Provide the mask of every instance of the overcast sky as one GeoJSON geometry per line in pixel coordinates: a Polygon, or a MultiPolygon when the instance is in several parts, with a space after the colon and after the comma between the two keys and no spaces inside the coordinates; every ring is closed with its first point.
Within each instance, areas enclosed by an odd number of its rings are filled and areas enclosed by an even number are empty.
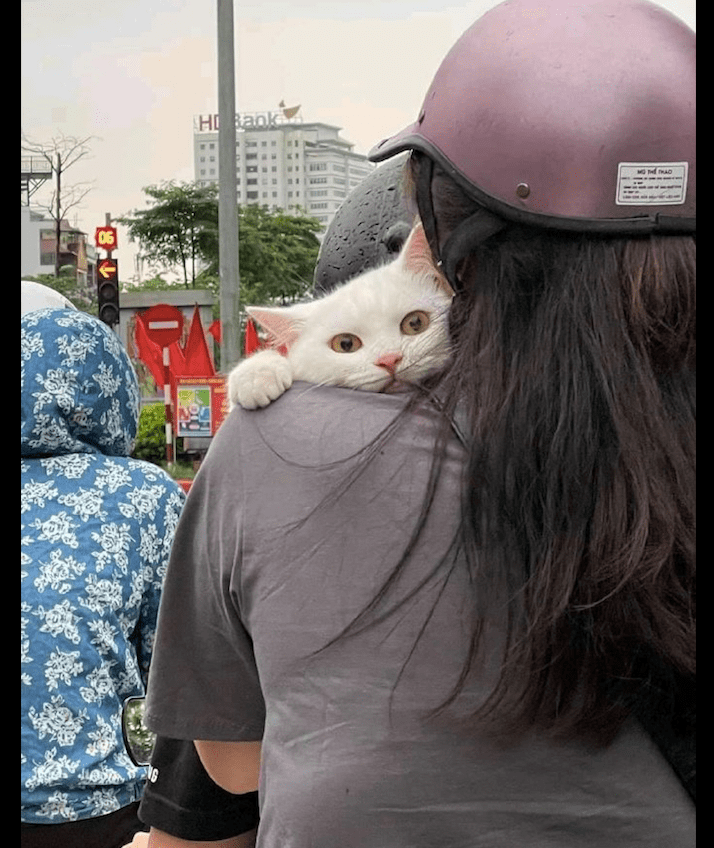
{"type": "MultiPolygon", "coordinates": [[[[21,130],[33,141],[46,142],[60,134],[91,138],[91,155],[66,173],[67,184],[92,180],[94,188],[69,218],[93,238],[95,227],[103,225],[106,211],[115,216],[146,206],[141,187],[170,180],[193,181],[192,116],[217,111],[216,34],[216,0],[118,0],[114,3],[89,0],[21,0],[22,52],[21,130]]],[[[496,0],[312,0],[234,0],[236,68],[236,110],[244,112],[273,111],[283,99],[288,106],[301,104],[303,120],[325,122],[342,127],[342,136],[355,143],[357,152],[366,153],[372,145],[414,120],[429,84],[441,60],[459,35],[483,12],[497,4],[496,0]]],[[[661,4],[695,29],[695,0],[660,0],[661,4]]],[[[120,228],[118,257],[123,280],[133,275],[133,251],[120,228]]]]}

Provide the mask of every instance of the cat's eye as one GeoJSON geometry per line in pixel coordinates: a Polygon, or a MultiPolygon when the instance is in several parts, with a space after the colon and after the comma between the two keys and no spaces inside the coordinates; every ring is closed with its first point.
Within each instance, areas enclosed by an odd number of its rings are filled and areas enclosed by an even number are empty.
{"type": "Polygon", "coordinates": [[[330,343],[332,350],[339,353],[351,353],[356,351],[362,347],[362,342],[356,335],[349,333],[342,333],[333,337],[330,343]]]}
{"type": "Polygon", "coordinates": [[[425,311],[418,310],[409,313],[405,316],[400,325],[402,333],[409,335],[416,335],[423,332],[429,326],[430,320],[429,316],[425,311]]]}

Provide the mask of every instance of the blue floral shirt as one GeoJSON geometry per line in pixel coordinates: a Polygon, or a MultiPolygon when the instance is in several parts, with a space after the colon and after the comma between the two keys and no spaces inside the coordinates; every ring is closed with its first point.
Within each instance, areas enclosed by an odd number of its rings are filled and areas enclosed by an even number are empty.
{"type": "Polygon", "coordinates": [[[141,797],[146,771],[133,765],[126,752],[121,731],[121,706],[128,696],[144,695],[162,584],[175,528],[185,496],[179,486],[159,467],[130,457],[138,423],[139,391],[133,367],[117,336],[96,318],[73,310],[41,309],[21,318],[21,541],[22,821],[37,823],[55,823],[107,814],[141,797]]]}

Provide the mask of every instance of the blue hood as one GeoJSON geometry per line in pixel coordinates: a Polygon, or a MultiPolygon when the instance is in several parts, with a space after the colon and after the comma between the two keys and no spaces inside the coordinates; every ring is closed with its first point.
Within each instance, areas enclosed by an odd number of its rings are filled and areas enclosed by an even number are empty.
{"type": "Polygon", "coordinates": [[[64,455],[74,453],[99,453],[109,456],[130,456],[136,436],[139,412],[139,389],[136,375],[127,353],[114,332],[98,319],[85,313],[68,309],[39,309],[21,317],[21,453],[23,457],[64,455]]]}

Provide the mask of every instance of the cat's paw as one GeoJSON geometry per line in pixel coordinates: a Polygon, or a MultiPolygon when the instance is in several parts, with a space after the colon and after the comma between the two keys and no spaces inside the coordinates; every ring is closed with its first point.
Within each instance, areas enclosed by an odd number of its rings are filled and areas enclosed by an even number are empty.
{"type": "Polygon", "coordinates": [[[275,351],[265,350],[256,353],[236,366],[231,372],[228,378],[228,394],[231,408],[237,404],[246,409],[254,409],[266,406],[285,392],[293,382],[292,369],[287,359],[275,351]]]}

